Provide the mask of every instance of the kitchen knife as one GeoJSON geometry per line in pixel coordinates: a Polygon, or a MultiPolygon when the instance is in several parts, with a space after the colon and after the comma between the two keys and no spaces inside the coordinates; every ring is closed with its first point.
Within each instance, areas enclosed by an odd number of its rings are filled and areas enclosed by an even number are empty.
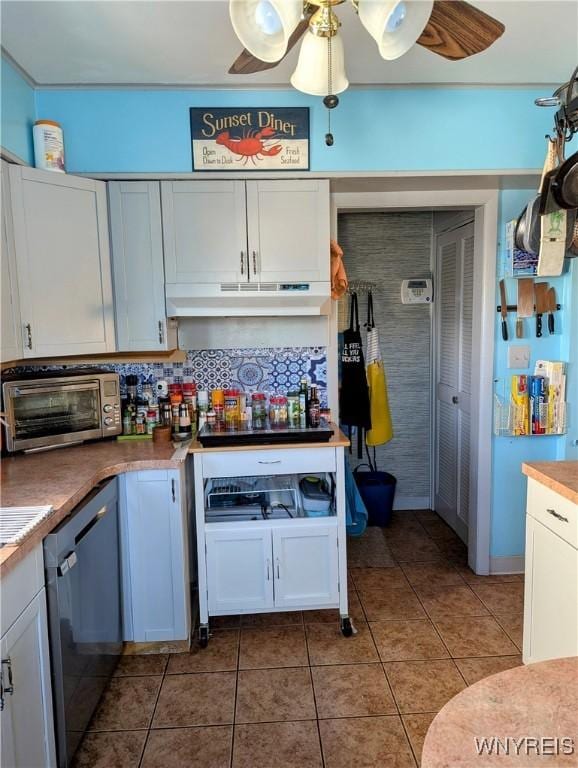
{"type": "Polygon", "coordinates": [[[533,278],[519,278],[517,282],[518,293],[517,306],[516,338],[523,338],[523,318],[532,317],[534,313],[534,282],[533,278]]]}
{"type": "Polygon", "coordinates": [[[538,283],[535,283],[535,293],[536,315],[536,337],[538,338],[542,337],[542,317],[544,313],[548,311],[548,302],[547,297],[549,286],[547,282],[542,282],[538,283]]]}
{"type": "Polygon", "coordinates": [[[548,291],[548,329],[550,334],[554,334],[555,330],[555,321],[553,313],[557,310],[556,293],[555,288],[551,287],[548,291]]]}
{"type": "Polygon", "coordinates": [[[501,323],[502,337],[504,341],[508,341],[508,337],[507,314],[508,313],[507,306],[507,302],[505,280],[501,279],[499,285],[500,290],[501,308],[501,315],[502,321],[501,323]]]}

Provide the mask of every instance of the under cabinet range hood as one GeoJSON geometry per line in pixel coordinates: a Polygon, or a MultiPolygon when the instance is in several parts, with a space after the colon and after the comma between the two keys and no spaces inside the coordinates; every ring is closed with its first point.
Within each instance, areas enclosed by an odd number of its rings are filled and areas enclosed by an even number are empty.
{"type": "Polygon", "coordinates": [[[206,284],[166,283],[166,301],[167,317],[211,317],[233,316],[240,317],[263,316],[284,316],[327,315],[331,313],[330,282],[230,282],[206,284]]]}

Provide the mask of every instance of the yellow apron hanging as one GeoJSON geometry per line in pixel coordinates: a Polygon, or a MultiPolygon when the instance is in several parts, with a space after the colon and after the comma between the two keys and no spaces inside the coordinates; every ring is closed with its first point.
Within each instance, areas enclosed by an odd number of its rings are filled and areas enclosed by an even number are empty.
{"type": "Polygon", "coordinates": [[[378,331],[375,327],[373,312],[373,298],[370,290],[368,296],[368,316],[367,325],[368,331],[367,338],[368,364],[366,370],[368,383],[370,403],[371,429],[366,432],[366,442],[368,446],[376,446],[389,442],[393,437],[393,428],[389,404],[386,377],[379,347],[378,331]]]}

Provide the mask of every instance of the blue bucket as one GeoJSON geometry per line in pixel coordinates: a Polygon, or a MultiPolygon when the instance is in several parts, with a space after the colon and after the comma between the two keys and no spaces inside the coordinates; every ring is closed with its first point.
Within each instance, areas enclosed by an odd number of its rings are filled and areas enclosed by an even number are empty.
{"type": "Polygon", "coordinates": [[[390,523],[392,514],[396,483],[396,478],[387,472],[377,471],[358,471],[361,467],[357,467],[354,471],[354,475],[356,483],[368,513],[368,525],[384,527],[390,523]]]}

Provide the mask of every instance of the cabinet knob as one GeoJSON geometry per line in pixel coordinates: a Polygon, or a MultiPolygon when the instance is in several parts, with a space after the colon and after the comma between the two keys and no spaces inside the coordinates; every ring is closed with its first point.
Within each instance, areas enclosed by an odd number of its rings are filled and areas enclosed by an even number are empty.
{"type": "Polygon", "coordinates": [[[4,694],[14,695],[14,689],[11,660],[9,656],[7,659],[2,659],[1,663],[0,678],[0,711],[4,710],[5,703],[4,694]],[[4,668],[7,667],[8,681],[8,685],[4,685],[4,668]]]}
{"type": "Polygon", "coordinates": [[[242,250],[240,253],[240,259],[241,275],[244,275],[244,253],[242,250]]]}
{"type": "Polygon", "coordinates": [[[555,511],[554,509],[547,508],[546,510],[548,514],[552,515],[553,516],[557,519],[564,522],[568,523],[569,522],[568,518],[555,511]]]}
{"type": "Polygon", "coordinates": [[[253,272],[256,277],[257,274],[257,255],[255,250],[253,250],[252,253],[253,268],[253,272]]]}
{"type": "Polygon", "coordinates": [[[158,320],[158,339],[160,344],[162,344],[164,340],[164,328],[162,320],[158,320]]]}
{"type": "Polygon", "coordinates": [[[457,404],[459,403],[459,399],[458,396],[452,396],[452,402],[453,404],[457,404]]]}

